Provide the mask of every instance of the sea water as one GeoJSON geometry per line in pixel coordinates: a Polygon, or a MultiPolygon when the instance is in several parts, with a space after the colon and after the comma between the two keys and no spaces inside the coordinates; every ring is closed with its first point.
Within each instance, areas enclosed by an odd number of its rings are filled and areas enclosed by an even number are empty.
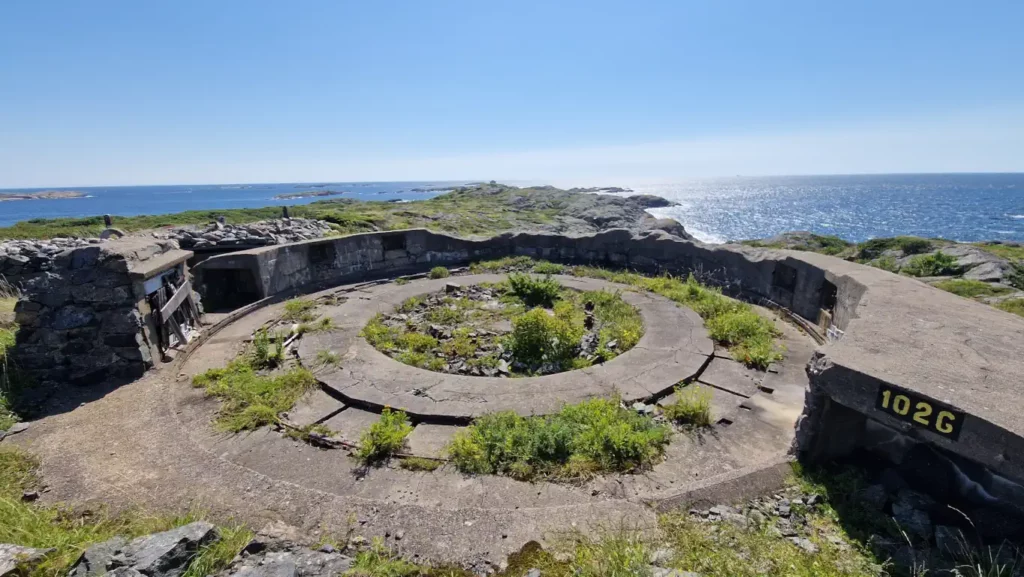
{"type": "MultiPolygon", "coordinates": [[[[860,241],[870,238],[905,234],[967,241],[982,240],[1024,240],[1024,173],[1010,174],[879,175],[842,176],[742,177],[685,181],[666,184],[635,184],[610,181],[601,185],[629,187],[636,193],[656,194],[677,202],[677,206],[651,210],[657,215],[674,218],[699,239],[708,242],[767,237],[781,232],[803,230],[860,241]]],[[[107,187],[65,187],[60,190],[81,190],[88,198],[0,202],[0,227],[36,217],[157,214],[196,209],[252,208],[265,206],[306,204],[324,197],[275,200],[276,195],[315,190],[344,191],[343,195],[327,197],[366,200],[418,200],[437,195],[437,188],[466,182],[438,182],[312,183],[107,187]]]]}

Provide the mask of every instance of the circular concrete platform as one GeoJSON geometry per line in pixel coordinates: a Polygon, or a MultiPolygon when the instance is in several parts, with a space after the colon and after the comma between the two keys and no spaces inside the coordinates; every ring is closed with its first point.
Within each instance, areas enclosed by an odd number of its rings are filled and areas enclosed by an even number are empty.
{"type": "Polygon", "coordinates": [[[330,394],[350,405],[377,411],[387,406],[405,411],[416,421],[464,422],[488,412],[513,411],[523,416],[555,413],[561,406],[592,398],[619,395],[624,401],[651,400],[670,394],[676,384],[694,379],[710,362],[715,350],[698,314],[656,294],[634,292],[628,287],[600,280],[563,276],[555,277],[564,286],[579,290],[621,290],[624,301],[638,308],[647,329],[635,347],[605,363],[582,369],[537,377],[509,378],[456,375],[435,372],[400,363],[377,350],[358,334],[376,313],[389,313],[408,298],[442,290],[449,281],[466,286],[504,280],[506,275],[466,275],[455,279],[420,280],[403,285],[386,284],[368,288],[343,303],[322,309],[323,315],[332,319],[335,330],[303,336],[298,348],[299,359],[311,365],[320,351],[330,351],[341,356],[340,366],[322,371],[316,375],[330,394]]]}

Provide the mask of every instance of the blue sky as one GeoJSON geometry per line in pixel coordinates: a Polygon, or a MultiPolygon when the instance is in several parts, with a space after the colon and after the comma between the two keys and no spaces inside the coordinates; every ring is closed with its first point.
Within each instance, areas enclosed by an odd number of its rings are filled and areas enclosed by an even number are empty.
{"type": "Polygon", "coordinates": [[[510,179],[565,181],[659,181],[701,176],[760,174],[1024,170],[1024,35],[1024,1],[1006,1],[627,1],[414,2],[179,0],[172,2],[36,0],[0,2],[0,187],[339,180],[510,179]]]}

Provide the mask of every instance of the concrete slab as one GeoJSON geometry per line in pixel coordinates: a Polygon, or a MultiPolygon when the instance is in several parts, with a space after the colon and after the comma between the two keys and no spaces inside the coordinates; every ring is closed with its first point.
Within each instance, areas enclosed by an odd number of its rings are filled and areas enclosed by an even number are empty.
{"type": "MultiPolygon", "coordinates": [[[[688,391],[694,387],[702,387],[711,391],[712,395],[711,403],[712,415],[712,421],[717,422],[724,418],[734,420],[740,409],[741,404],[746,400],[744,397],[725,391],[716,389],[697,383],[692,383],[681,387],[684,392],[688,391]]],[[[675,403],[678,399],[678,393],[672,393],[672,394],[658,401],[658,405],[663,407],[675,403]]]]}
{"type": "Polygon", "coordinates": [[[756,393],[765,373],[757,370],[751,369],[736,361],[720,358],[716,356],[708,366],[700,375],[697,380],[712,387],[745,397],[749,397],[756,393]]]}
{"type": "Polygon", "coordinates": [[[410,452],[418,456],[433,457],[442,457],[446,446],[452,438],[462,427],[442,425],[421,424],[416,426],[407,439],[410,452]]]}
{"type": "Polygon", "coordinates": [[[288,419],[297,426],[306,426],[326,420],[335,413],[343,409],[345,405],[318,388],[306,394],[300,399],[292,410],[288,412],[288,419]]]}
{"type": "Polygon", "coordinates": [[[349,407],[333,416],[322,423],[324,426],[337,433],[344,439],[348,441],[357,442],[363,432],[381,418],[378,414],[349,407]]]}

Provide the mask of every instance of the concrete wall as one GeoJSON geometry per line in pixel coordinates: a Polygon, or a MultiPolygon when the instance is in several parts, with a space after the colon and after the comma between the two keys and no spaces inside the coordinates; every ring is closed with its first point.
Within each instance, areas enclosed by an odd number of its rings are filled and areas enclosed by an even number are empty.
{"type": "Polygon", "coordinates": [[[1002,478],[1020,482],[1024,475],[1024,319],[944,292],[907,277],[818,254],[727,245],[707,246],[654,231],[635,235],[622,229],[581,237],[525,233],[507,234],[483,240],[462,239],[420,230],[347,236],[246,251],[212,258],[196,266],[197,287],[207,301],[222,300],[234,290],[223,282],[225,271],[234,270],[251,278],[249,301],[321,283],[343,282],[426,270],[435,265],[455,265],[512,255],[525,255],[561,262],[627,268],[649,273],[696,274],[704,281],[720,285],[727,294],[774,301],[814,323],[817,319],[825,289],[835,286],[834,325],[841,337],[819,348],[796,447],[810,457],[837,453],[813,449],[834,435],[825,407],[844,407],[859,415],[858,428],[867,420],[880,423],[912,439],[981,465],[1002,478]],[[960,434],[955,440],[891,415],[876,406],[881,391],[888,386],[912,392],[919,398],[963,412],[960,434]]]}

